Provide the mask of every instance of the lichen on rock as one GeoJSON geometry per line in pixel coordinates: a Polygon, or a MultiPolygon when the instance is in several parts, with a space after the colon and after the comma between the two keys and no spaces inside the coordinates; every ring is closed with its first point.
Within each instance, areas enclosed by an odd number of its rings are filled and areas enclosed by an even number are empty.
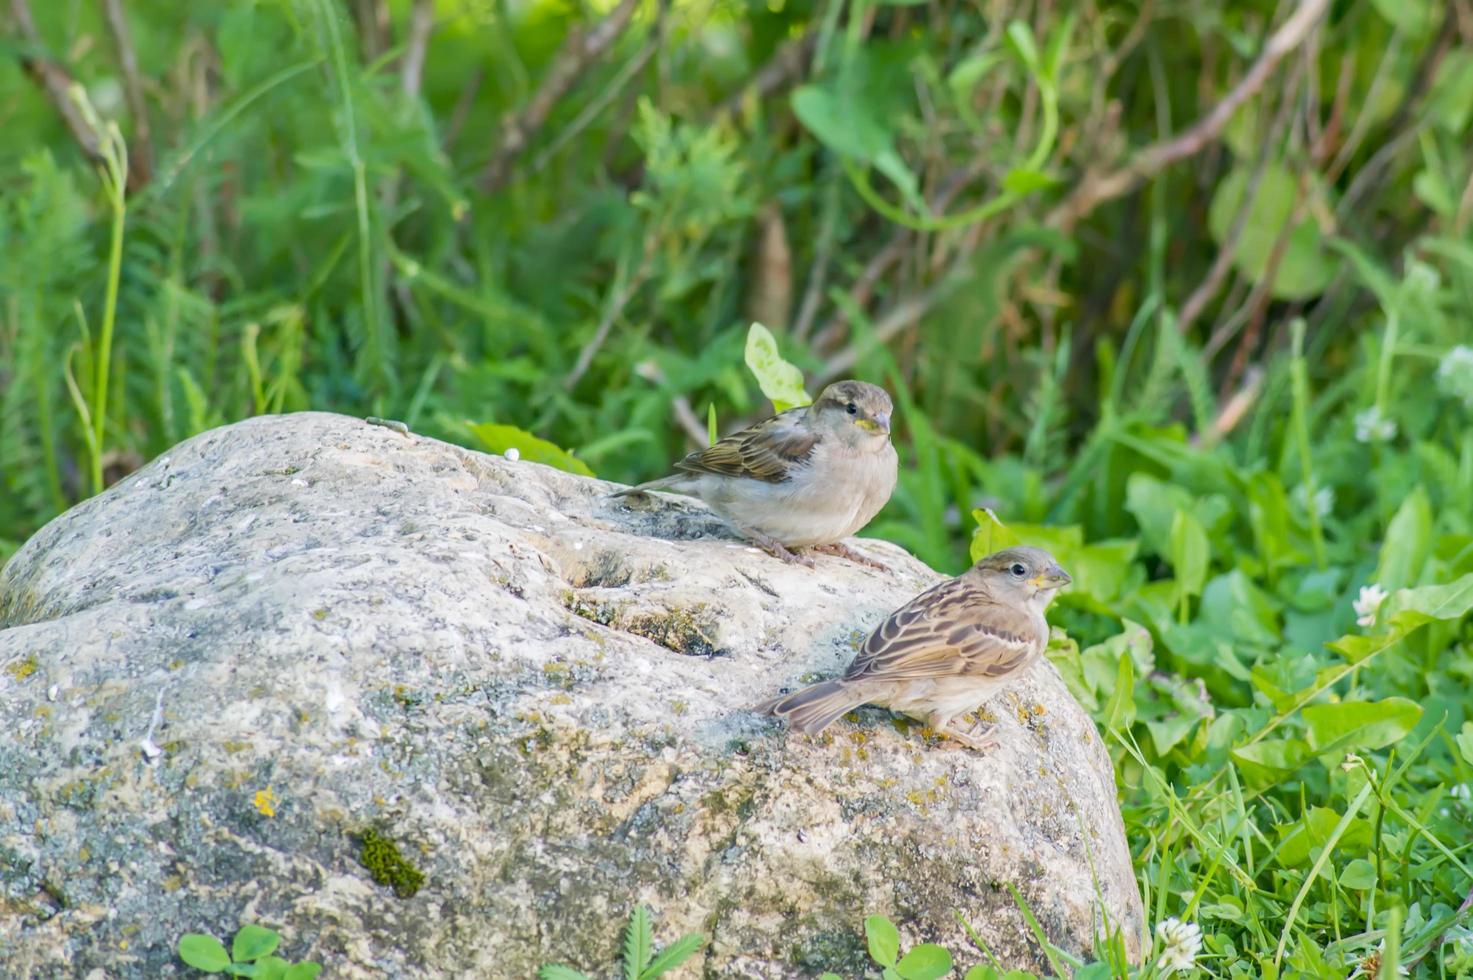
{"type": "Polygon", "coordinates": [[[530,976],[550,960],[594,970],[614,961],[628,908],[647,904],[670,936],[700,930],[712,938],[687,975],[775,978],[863,968],[863,916],[888,914],[906,938],[969,949],[958,911],[1005,964],[1039,967],[1043,958],[1007,886],[1016,887],[1053,943],[1083,953],[1107,918],[1138,954],[1142,915],[1103,742],[1050,665],[1041,662],[986,708],[999,745],[985,755],[928,743],[918,727],[865,708],[818,737],[795,736],[749,709],[782,689],[843,670],[863,633],[938,577],[895,546],[865,542],[888,573],[825,556],[810,570],[758,554],[697,502],[660,494],[634,508],[607,497],[610,485],[321,413],[255,419],[202,434],[50,523],[0,571],[0,711],[11,726],[0,746],[0,975],[186,976],[172,950],[185,931],[231,935],[245,917],[278,930],[294,955],[320,961],[334,977],[530,976]]]}

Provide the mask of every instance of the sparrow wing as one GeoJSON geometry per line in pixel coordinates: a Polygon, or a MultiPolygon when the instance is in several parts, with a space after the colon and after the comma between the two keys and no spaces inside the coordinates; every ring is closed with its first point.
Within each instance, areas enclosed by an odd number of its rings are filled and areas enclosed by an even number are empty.
{"type": "Polygon", "coordinates": [[[945,581],[891,614],[871,633],[845,676],[849,679],[903,680],[960,676],[999,677],[1019,668],[1045,645],[1027,611],[995,600],[987,590],[959,578],[945,581]]]}
{"type": "Polygon", "coordinates": [[[692,453],[675,465],[675,469],[687,473],[749,478],[774,483],[784,482],[790,477],[792,468],[810,458],[817,443],[817,434],[806,423],[807,407],[795,407],[726,437],[706,449],[692,453]]]}

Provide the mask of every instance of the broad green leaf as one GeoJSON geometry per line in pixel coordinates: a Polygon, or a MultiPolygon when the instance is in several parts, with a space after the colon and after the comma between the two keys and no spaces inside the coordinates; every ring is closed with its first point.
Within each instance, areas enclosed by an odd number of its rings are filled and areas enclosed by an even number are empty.
{"type": "Polygon", "coordinates": [[[232,963],[225,968],[225,973],[232,976],[254,978],[258,977],[259,969],[257,963],[232,963]]]}
{"type": "Polygon", "coordinates": [[[1456,738],[1456,743],[1465,762],[1473,766],[1473,722],[1465,722],[1456,738]]]}
{"type": "Polygon", "coordinates": [[[1173,519],[1170,535],[1170,559],[1181,594],[1200,595],[1206,580],[1210,556],[1210,546],[1205,529],[1191,513],[1179,509],[1173,519]]]}
{"type": "Polygon", "coordinates": [[[1339,653],[1350,663],[1358,663],[1390,647],[1421,626],[1434,621],[1459,620],[1473,609],[1473,572],[1451,583],[1398,590],[1388,598],[1382,612],[1383,632],[1373,635],[1348,634],[1328,644],[1329,648],[1339,653]]]}
{"type": "Polygon", "coordinates": [[[641,980],[642,974],[648,965],[653,950],[653,934],[650,913],[644,906],[636,906],[631,913],[625,932],[623,950],[623,963],[625,980],[641,980]]]}
{"type": "MultiPolygon", "coordinates": [[[[1264,171],[1233,252],[1233,262],[1251,281],[1260,282],[1266,275],[1281,232],[1306,194],[1324,194],[1315,182],[1302,191],[1298,178],[1281,163],[1271,163],[1264,171]]],[[[1278,263],[1271,293],[1280,299],[1307,299],[1322,293],[1337,269],[1326,254],[1320,230],[1311,212],[1292,226],[1278,263]]],[[[1218,185],[1209,208],[1208,223],[1213,237],[1221,246],[1226,240],[1242,205],[1250,177],[1251,163],[1243,163],[1230,172],[1218,185]]]]}
{"type": "Polygon", "coordinates": [[[247,924],[240,927],[234,937],[232,944],[231,957],[238,962],[249,962],[260,958],[275,951],[280,941],[279,935],[273,930],[253,924],[247,924]]]}
{"type": "MultiPolygon", "coordinates": [[[[322,965],[315,962],[303,962],[290,966],[282,980],[314,980],[323,970],[322,965]]],[[[588,980],[576,971],[569,971],[573,976],[547,978],[547,980],[588,980]]]]}
{"type": "Polygon", "coordinates": [[[919,944],[906,953],[895,966],[896,971],[905,980],[937,980],[952,970],[952,959],[950,953],[938,944],[919,944]]]}
{"type": "Polygon", "coordinates": [[[1233,749],[1231,754],[1247,781],[1254,786],[1263,786],[1275,783],[1298,769],[1312,755],[1307,744],[1299,739],[1267,739],[1253,744],[1233,749]]]}
{"type": "Polygon", "coordinates": [[[973,511],[973,517],[979,526],[974,532],[969,551],[971,561],[975,562],[988,555],[1000,550],[1020,544],[1021,540],[1009,527],[1002,522],[990,508],[980,508],[973,511]]]}
{"type": "Polygon", "coordinates": [[[192,933],[181,936],[178,946],[178,955],[186,964],[209,973],[223,972],[232,962],[223,944],[210,935],[192,933]]]}
{"type": "Polygon", "coordinates": [[[664,948],[650,963],[641,975],[641,980],[653,980],[678,967],[703,947],[706,942],[705,936],[700,933],[689,933],[664,948]]]}
{"type": "Polygon", "coordinates": [[[1350,750],[1373,750],[1385,747],[1404,738],[1420,721],[1423,709],[1415,702],[1402,698],[1389,698],[1379,701],[1356,701],[1306,705],[1301,712],[1307,724],[1309,745],[1319,754],[1339,753],[1350,750]]]}
{"type": "Polygon", "coordinates": [[[1432,31],[1440,17],[1441,5],[1437,0],[1371,0],[1371,6],[1393,26],[1415,39],[1424,37],[1432,31]]]}
{"type": "Polygon", "coordinates": [[[268,955],[256,961],[257,972],[256,974],[257,980],[285,980],[291,965],[288,961],[277,955],[268,955]]]}
{"type": "MultiPolygon", "coordinates": [[[[1308,862],[1313,851],[1323,846],[1329,841],[1343,815],[1331,808],[1316,806],[1311,808],[1299,819],[1277,827],[1281,840],[1276,859],[1283,868],[1299,868],[1308,862]]],[[[1366,820],[1356,817],[1348,826],[1337,842],[1337,848],[1358,849],[1370,841],[1370,831],[1366,820]]]]}
{"type": "Polygon", "coordinates": [[[892,967],[896,965],[899,949],[899,937],[897,929],[889,919],[881,915],[871,915],[864,920],[864,928],[869,952],[872,959],[881,966],[892,967]]]}
{"type": "Polygon", "coordinates": [[[765,396],[771,400],[776,411],[780,412],[793,407],[811,404],[812,398],[804,391],[802,371],[782,358],[773,334],[762,324],[754,322],[749,328],[745,351],[745,362],[757,381],[765,396]]]}
{"type": "Polygon", "coordinates": [[[1339,881],[1342,887],[1357,890],[1368,890],[1376,885],[1377,877],[1375,867],[1370,861],[1363,858],[1358,858],[1349,862],[1341,872],[1339,877],[1339,881]]]}
{"type": "Polygon", "coordinates": [[[514,426],[486,422],[482,423],[466,422],[467,428],[487,452],[502,454],[514,448],[523,460],[551,466],[558,469],[584,476],[594,476],[593,471],[581,460],[552,443],[524,431],[514,426]]]}
{"type": "Polygon", "coordinates": [[[1421,573],[1431,549],[1433,525],[1433,515],[1430,501],[1424,488],[1419,486],[1403,500],[1387,527],[1375,575],[1373,581],[1389,592],[1414,585],[1421,573]]]}

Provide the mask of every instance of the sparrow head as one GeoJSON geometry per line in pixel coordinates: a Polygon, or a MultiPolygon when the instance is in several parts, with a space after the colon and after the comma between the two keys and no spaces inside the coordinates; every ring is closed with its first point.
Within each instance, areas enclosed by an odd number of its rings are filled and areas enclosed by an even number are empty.
{"type": "Polygon", "coordinates": [[[815,421],[851,444],[861,444],[871,441],[881,444],[888,439],[891,429],[891,417],[893,405],[890,395],[882,388],[862,381],[846,380],[833,383],[824,389],[814,403],[811,410],[815,421]]]}
{"type": "Polygon", "coordinates": [[[981,558],[973,567],[973,572],[979,574],[996,595],[1017,597],[1021,602],[1036,603],[1045,608],[1058,590],[1073,581],[1048,551],[1036,547],[1020,546],[999,551],[981,558]]]}

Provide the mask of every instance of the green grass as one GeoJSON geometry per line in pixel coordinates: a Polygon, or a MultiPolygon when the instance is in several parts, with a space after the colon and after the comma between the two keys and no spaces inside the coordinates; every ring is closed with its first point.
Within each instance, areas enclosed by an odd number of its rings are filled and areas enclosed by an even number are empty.
{"type": "MultiPolygon", "coordinates": [[[[895,394],[903,473],[893,501],[870,528],[947,572],[1012,537],[1051,546],[1079,583],[1058,603],[1055,660],[1107,735],[1150,920],[1197,922],[1205,938],[1197,969],[1214,976],[1346,976],[1374,955],[1429,978],[1473,972],[1473,728],[1468,593],[1473,564],[1473,198],[1473,73],[1463,21],[1427,0],[1338,0],[1308,49],[1297,48],[1202,148],[1066,220],[1089,171],[1117,168],[1189,130],[1243,78],[1284,14],[1275,0],[1200,6],[1105,0],[1091,5],[651,2],[572,83],[493,192],[481,180],[508,113],[526,109],[569,31],[598,14],[573,7],[439,4],[421,82],[405,77],[410,0],[386,0],[387,34],[350,16],[375,5],[287,0],[189,6],[141,0],[127,6],[151,119],[153,172],[144,175],[116,49],[96,5],[34,5],[41,41],[87,89],[91,126],[111,155],[93,167],[17,59],[35,46],[11,36],[0,73],[0,415],[0,561],[51,517],[194,433],[255,414],[315,408],[405,420],[418,431],[484,449],[523,444],[554,464],[629,481],[657,476],[680,453],[769,409],[742,362],[750,321],[762,318],[814,391],[835,371],[884,383],[895,394]],[[798,69],[774,89],[748,87],[792,43],[798,69]],[[1365,626],[1354,604],[1372,583],[1391,595],[1365,626]]],[[[1058,971],[1117,975],[1119,956],[1058,971]]]]}

